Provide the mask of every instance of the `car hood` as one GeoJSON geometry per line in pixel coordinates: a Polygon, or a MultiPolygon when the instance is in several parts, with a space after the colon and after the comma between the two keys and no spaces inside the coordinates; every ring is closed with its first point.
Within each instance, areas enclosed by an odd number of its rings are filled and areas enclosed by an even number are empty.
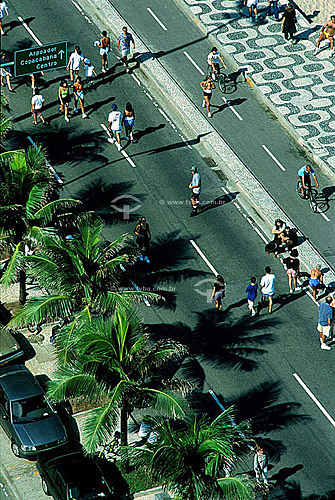
{"type": "Polygon", "coordinates": [[[51,444],[64,439],[66,436],[66,431],[59,418],[56,414],[37,421],[25,423],[18,423],[14,424],[17,435],[22,444],[29,446],[42,447],[50,443],[51,444]]]}

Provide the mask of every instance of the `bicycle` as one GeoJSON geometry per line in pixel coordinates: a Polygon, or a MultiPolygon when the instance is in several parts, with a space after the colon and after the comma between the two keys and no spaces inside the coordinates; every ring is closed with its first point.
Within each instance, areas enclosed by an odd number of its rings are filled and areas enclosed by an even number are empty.
{"type": "Polygon", "coordinates": [[[211,65],[208,65],[209,70],[209,74],[215,74],[215,79],[214,81],[218,83],[219,88],[222,93],[226,93],[227,92],[227,88],[230,81],[227,75],[226,74],[221,72],[222,68],[215,65],[215,69],[213,73],[213,69],[211,65]]]}
{"type": "Polygon", "coordinates": [[[309,205],[311,209],[314,213],[317,212],[318,207],[316,199],[318,195],[318,191],[317,190],[314,186],[308,185],[304,188],[301,181],[300,177],[297,183],[297,191],[300,198],[309,200],[309,205]]]}
{"type": "Polygon", "coordinates": [[[115,462],[120,459],[120,451],[121,443],[120,445],[121,436],[120,432],[116,431],[115,431],[113,440],[109,442],[102,445],[102,449],[97,453],[98,458],[100,458],[115,462]]]}

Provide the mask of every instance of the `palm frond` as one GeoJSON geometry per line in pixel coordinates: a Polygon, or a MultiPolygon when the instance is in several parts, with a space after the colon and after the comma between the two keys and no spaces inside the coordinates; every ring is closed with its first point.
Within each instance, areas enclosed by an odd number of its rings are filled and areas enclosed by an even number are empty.
{"type": "Polygon", "coordinates": [[[186,415],[187,410],[187,404],[184,398],[176,393],[166,390],[149,388],[145,388],[145,392],[152,396],[155,402],[155,407],[157,410],[173,417],[186,415]]]}
{"type": "Polygon", "coordinates": [[[61,317],[67,317],[71,315],[74,307],[74,300],[67,296],[55,295],[47,295],[49,296],[36,297],[32,297],[18,313],[13,317],[8,326],[17,327],[21,327],[36,323],[38,324],[57,319],[61,317]]]}
{"type": "Polygon", "coordinates": [[[18,270],[22,269],[24,258],[24,253],[22,249],[24,243],[20,242],[22,243],[17,244],[15,248],[14,252],[9,261],[1,278],[0,283],[5,286],[12,284],[17,281],[18,270]]]}
{"type": "Polygon", "coordinates": [[[249,500],[254,498],[254,494],[256,486],[256,484],[250,480],[247,476],[239,475],[240,476],[220,478],[217,481],[223,493],[225,499],[230,500],[249,500]]]}
{"type": "Polygon", "coordinates": [[[51,220],[54,215],[57,215],[65,210],[71,209],[76,207],[82,203],[80,200],[72,199],[61,199],[59,200],[55,200],[48,203],[44,205],[35,212],[34,217],[38,219],[43,219],[44,224],[48,224],[51,220]]]}

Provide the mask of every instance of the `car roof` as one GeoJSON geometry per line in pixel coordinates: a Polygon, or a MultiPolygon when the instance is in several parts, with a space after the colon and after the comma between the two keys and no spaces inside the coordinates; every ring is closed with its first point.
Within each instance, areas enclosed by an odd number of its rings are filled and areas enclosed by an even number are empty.
{"type": "Polygon", "coordinates": [[[46,467],[55,466],[67,483],[75,483],[83,485],[87,483],[93,484],[93,480],[99,478],[99,482],[104,478],[99,468],[94,461],[90,457],[86,456],[80,451],[74,451],[69,453],[52,458],[44,461],[42,457],[39,457],[42,462],[43,460],[46,467]]]}
{"type": "Polygon", "coordinates": [[[44,394],[44,391],[32,373],[23,365],[8,365],[0,368],[0,385],[10,399],[14,401],[44,394]]]}
{"type": "Polygon", "coordinates": [[[17,353],[19,354],[23,354],[23,352],[20,347],[16,339],[10,331],[4,328],[0,328],[0,361],[17,353]]]}

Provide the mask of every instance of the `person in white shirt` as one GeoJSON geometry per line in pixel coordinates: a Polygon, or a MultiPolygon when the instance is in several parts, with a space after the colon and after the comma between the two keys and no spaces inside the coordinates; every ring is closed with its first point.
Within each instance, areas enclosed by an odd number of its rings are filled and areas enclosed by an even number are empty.
{"type": "Polygon", "coordinates": [[[92,85],[93,81],[92,83],[93,75],[97,77],[97,73],[95,71],[94,66],[93,66],[88,58],[85,58],[84,61],[85,68],[85,72],[86,80],[89,85],[92,85]]]}
{"type": "Polygon", "coordinates": [[[220,74],[220,61],[222,64],[223,68],[227,68],[221,55],[218,51],[217,47],[213,47],[207,57],[207,62],[210,67],[211,65],[212,71],[212,78],[214,82],[215,80],[215,73],[220,74]]]}
{"type": "Polygon", "coordinates": [[[271,315],[272,311],[273,302],[274,288],[274,284],[276,280],[276,279],[275,275],[271,273],[271,268],[268,266],[266,266],[265,271],[266,274],[262,277],[260,283],[262,298],[262,302],[263,304],[267,298],[269,301],[269,312],[271,315]]]}
{"type": "Polygon", "coordinates": [[[1,35],[4,35],[4,32],[2,28],[2,19],[4,18],[5,12],[7,16],[7,18],[9,14],[7,4],[6,6],[6,2],[0,2],[0,27],[1,35]]]}
{"type": "Polygon", "coordinates": [[[117,110],[117,106],[114,102],[111,107],[112,111],[109,113],[108,120],[108,130],[110,133],[110,138],[107,140],[111,143],[115,142],[113,135],[115,132],[117,142],[116,144],[119,151],[122,149],[121,144],[121,136],[122,120],[122,116],[121,112],[117,110]]]}
{"type": "Polygon", "coordinates": [[[74,79],[74,73],[76,77],[78,76],[80,67],[80,63],[84,60],[81,50],[79,46],[76,46],[74,51],[70,56],[67,67],[67,70],[70,70],[70,78],[73,83],[74,79]]]}
{"type": "Polygon", "coordinates": [[[38,89],[36,87],[35,89],[35,94],[32,98],[32,105],[31,109],[33,118],[33,122],[36,126],[37,124],[37,117],[39,117],[43,123],[44,124],[46,124],[44,117],[42,115],[42,109],[44,102],[44,97],[40,94],[38,89]]]}

